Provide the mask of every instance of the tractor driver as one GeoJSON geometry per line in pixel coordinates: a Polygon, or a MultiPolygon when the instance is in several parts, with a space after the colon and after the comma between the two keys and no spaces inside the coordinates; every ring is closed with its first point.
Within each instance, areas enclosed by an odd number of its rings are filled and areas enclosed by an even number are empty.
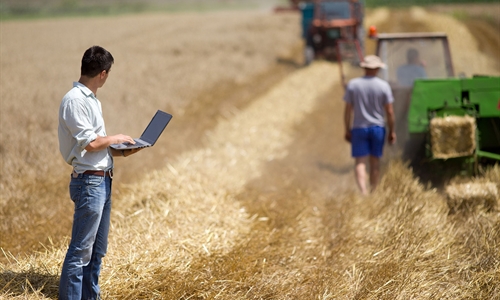
{"type": "Polygon", "coordinates": [[[374,55],[368,55],[360,65],[364,70],[365,76],[349,80],[344,97],[345,105],[344,119],[345,125],[345,139],[351,143],[352,151],[352,156],[355,160],[355,176],[357,184],[363,195],[367,195],[368,191],[366,181],[367,177],[366,166],[369,162],[370,170],[370,175],[369,179],[371,191],[375,189],[379,181],[380,167],[380,158],[383,152],[384,142],[386,133],[384,116],[387,116],[388,133],[387,137],[390,144],[394,144],[396,140],[395,125],[395,119],[392,104],[394,100],[389,84],[376,76],[380,68],[385,68],[385,65],[380,58],[374,55]]]}
{"type": "Polygon", "coordinates": [[[414,48],[410,48],[407,52],[407,64],[400,66],[397,71],[397,79],[400,86],[410,87],[413,86],[414,80],[418,78],[427,78],[426,72],[424,68],[424,63],[421,61],[418,50],[414,48]]]}

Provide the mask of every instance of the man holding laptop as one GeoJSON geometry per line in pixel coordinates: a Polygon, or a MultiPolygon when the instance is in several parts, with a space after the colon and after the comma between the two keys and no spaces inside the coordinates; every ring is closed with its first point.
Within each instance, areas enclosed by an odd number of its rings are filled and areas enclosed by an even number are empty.
{"type": "Polygon", "coordinates": [[[135,144],[134,140],[129,136],[121,134],[107,136],[100,102],[96,97],[97,89],[102,87],[106,81],[114,60],[112,55],[102,47],[94,46],[85,51],[81,64],[81,76],[78,82],[74,82],[73,87],[63,98],[59,110],[59,124],[58,131],[60,150],[63,157],[73,168],[70,185],[70,196],[75,206],[71,241],[62,268],[59,291],[59,299],[100,299],[100,290],[98,282],[102,257],[106,255],[110,221],[111,199],[111,190],[113,170],[113,156],[127,156],[139,152],[141,148],[120,150],[113,149],[109,145],[126,143],[135,144]]]}

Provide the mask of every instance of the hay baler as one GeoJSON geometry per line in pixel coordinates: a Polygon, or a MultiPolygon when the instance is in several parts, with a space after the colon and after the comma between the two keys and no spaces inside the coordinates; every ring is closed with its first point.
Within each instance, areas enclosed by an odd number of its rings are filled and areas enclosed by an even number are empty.
{"type": "Polygon", "coordinates": [[[397,144],[404,161],[410,161],[416,172],[420,172],[424,161],[445,162],[443,168],[451,168],[452,161],[457,161],[457,171],[464,167],[472,171],[476,170],[478,161],[500,161],[500,77],[478,76],[470,78],[459,78],[455,77],[447,35],[443,33],[389,33],[377,34],[376,29],[370,37],[377,40],[376,53],[386,64],[387,68],[380,71],[378,76],[390,84],[394,97],[394,107],[396,123],[397,144]]]}
{"type": "Polygon", "coordinates": [[[475,171],[479,162],[484,161],[500,162],[500,77],[484,76],[475,76],[471,78],[425,79],[415,79],[408,116],[408,124],[409,138],[405,147],[405,152],[411,153],[423,147],[426,158],[443,160],[454,159],[460,159],[468,164],[469,171],[475,171]]]}

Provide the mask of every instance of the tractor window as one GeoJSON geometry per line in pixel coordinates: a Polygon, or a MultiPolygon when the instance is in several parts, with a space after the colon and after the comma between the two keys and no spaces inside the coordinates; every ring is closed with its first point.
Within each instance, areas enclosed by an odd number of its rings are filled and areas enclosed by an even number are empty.
{"type": "Polygon", "coordinates": [[[411,87],[415,79],[420,78],[444,78],[449,77],[449,71],[446,62],[446,52],[442,38],[415,38],[413,39],[395,39],[379,40],[380,46],[378,54],[386,64],[388,68],[379,71],[379,77],[387,81],[393,86],[411,87]]]}
{"type": "Polygon", "coordinates": [[[345,1],[345,2],[341,1],[337,1],[335,2],[324,2],[320,3],[321,7],[322,15],[326,20],[341,19],[347,19],[351,18],[351,13],[350,6],[349,2],[345,1]]]}

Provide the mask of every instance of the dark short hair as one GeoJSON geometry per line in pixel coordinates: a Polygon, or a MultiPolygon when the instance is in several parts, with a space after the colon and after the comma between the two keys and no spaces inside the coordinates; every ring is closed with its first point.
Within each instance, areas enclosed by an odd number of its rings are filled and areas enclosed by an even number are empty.
{"type": "Polygon", "coordinates": [[[86,50],[82,58],[81,65],[81,75],[91,77],[91,78],[96,76],[103,71],[109,72],[111,67],[114,62],[114,59],[110,52],[103,48],[99,46],[93,46],[86,50]]]}

